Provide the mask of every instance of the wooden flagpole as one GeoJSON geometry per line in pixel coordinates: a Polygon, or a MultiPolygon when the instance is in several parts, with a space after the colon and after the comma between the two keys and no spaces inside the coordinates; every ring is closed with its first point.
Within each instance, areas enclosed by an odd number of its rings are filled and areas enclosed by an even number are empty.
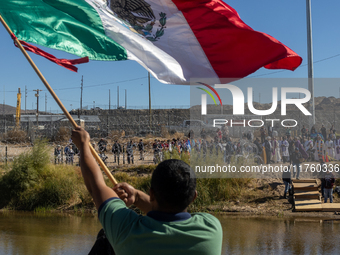
{"type": "MultiPolygon", "coordinates": [[[[40,71],[35,64],[21,44],[19,40],[16,37],[12,39],[14,39],[17,45],[39,77],[56,102],[59,106],[74,128],[78,126],[70,114],[66,109],[51,87],[40,71]]],[[[103,170],[107,176],[114,185],[118,183],[117,182],[97,153],[90,143],[89,145],[92,154],[103,170]]],[[[1,15],[0,16],[0,21],[11,36],[14,35],[13,33],[1,15]]]]}

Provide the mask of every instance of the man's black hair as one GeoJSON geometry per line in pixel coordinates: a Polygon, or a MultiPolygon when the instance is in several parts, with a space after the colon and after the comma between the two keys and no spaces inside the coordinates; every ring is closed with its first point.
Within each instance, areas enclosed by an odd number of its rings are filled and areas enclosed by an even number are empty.
{"type": "Polygon", "coordinates": [[[151,188],[154,192],[155,198],[160,208],[165,210],[174,211],[180,212],[187,208],[189,204],[193,201],[195,195],[196,185],[196,181],[194,173],[190,166],[184,162],[180,160],[174,159],[169,159],[171,160],[166,160],[160,163],[154,171],[152,175],[151,182],[151,188]]]}

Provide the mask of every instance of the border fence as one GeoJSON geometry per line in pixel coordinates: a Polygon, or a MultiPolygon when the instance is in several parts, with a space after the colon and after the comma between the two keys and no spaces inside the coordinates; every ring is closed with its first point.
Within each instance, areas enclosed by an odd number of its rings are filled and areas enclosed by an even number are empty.
{"type": "MultiPolygon", "coordinates": [[[[122,141],[125,150],[127,142],[132,138],[136,143],[140,139],[149,139],[149,143],[145,145],[146,149],[150,155],[146,155],[146,157],[152,158],[152,139],[156,138],[165,140],[175,138],[180,138],[189,136],[190,126],[183,126],[184,121],[200,118],[201,121],[212,125],[211,121],[197,116],[198,107],[194,113],[192,109],[153,109],[151,116],[149,110],[142,109],[136,110],[130,109],[98,110],[71,111],[73,118],[89,132],[95,144],[102,138],[108,140],[108,150],[110,150],[114,141],[118,139],[122,141]]],[[[64,147],[71,142],[69,141],[72,127],[64,115],[48,114],[42,114],[37,117],[35,114],[21,116],[20,126],[16,128],[15,117],[12,113],[11,115],[0,115],[0,161],[4,162],[12,160],[21,153],[32,146],[36,138],[46,138],[53,148],[59,144],[64,147]]],[[[274,129],[279,137],[285,135],[286,129],[281,125],[281,119],[294,119],[298,122],[297,126],[291,128],[293,136],[300,135],[302,126],[309,128],[309,117],[305,116],[298,110],[294,111],[290,110],[287,116],[281,116],[280,112],[276,112],[269,116],[255,116],[247,115],[243,116],[246,122],[252,118],[263,120],[266,128],[272,123],[264,120],[280,120],[274,122],[274,129]]],[[[320,108],[316,110],[316,129],[320,130],[322,124],[329,130],[332,124],[337,131],[340,129],[337,125],[340,112],[334,111],[326,111],[320,108]]],[[[254,138],[260,136],[259,128],[237,126],[229,127],[229,136],[234,140],[242,138],[245,133],[251,132],[254,138]]],[[[231,112],[225,111],[224,117],[228,119],[241,120],[242,116],[233,116],[231,112]]],[[[195,137],[190,137],[197,139],[201,138],[199,132],[195,132],[195,137]]],[[[110,155],[108,162],[114,162],[110,155]]],[[[123,162],[123,153],[120,160],[123,162]]],[[[53,151],[51,148],[51,153],[53,156],[53,151]]],[[[209,137],[213,140],[213,136],[209,137]]]]}

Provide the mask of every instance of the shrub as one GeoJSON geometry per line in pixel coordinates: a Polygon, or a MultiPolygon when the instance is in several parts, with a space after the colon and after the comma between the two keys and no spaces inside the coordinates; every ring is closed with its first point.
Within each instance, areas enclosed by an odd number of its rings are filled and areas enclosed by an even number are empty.
{"type": "Polygon", "coordinates": [[[5,139],[6,142],[11,143],[23,143],[28,141],[28,137],[26,132],[22,130],[18,129],[14,129],[7,132],[5,139]]]}
{"type": "Polygon", "coordinates": [[[55,134],[55,138],[54,140],[59,142],[68,141],[70,137],[71,133],[71,127],[67,126],[61,126],[58,131],[56,135],[55,134]]]}
{"type": "Polygon", "coordinates": [[[38,182],[39,176],[37,169],[45,166],[48,162],[48,156],[46,148],[46,143],[36,140],[38,141],[31,151],[22,154],[17,157],[14,161],[12,166],[12,170],[3,176],[0,182],[0,200],[3,202],[0,204],[12,202],[16,204],[23,192],[27,190],[38,182]]]}
{"type": "Polygon", "coordinates": [[[42,141],[38,141],[34,146],[31,151],[22,154],[14,160],[11,171],[7,172],[0,180],[0,208],[7,206],[14,209],[33,210],[38,207],[47,207],[54,208],[71,202],[77,200],[88,202],[87,192],[80,175],[75,171],[75,167],[63,165],[53,165],[49,163],[49,159],[48,150],[46,150],[46,143],[42,141]]]}

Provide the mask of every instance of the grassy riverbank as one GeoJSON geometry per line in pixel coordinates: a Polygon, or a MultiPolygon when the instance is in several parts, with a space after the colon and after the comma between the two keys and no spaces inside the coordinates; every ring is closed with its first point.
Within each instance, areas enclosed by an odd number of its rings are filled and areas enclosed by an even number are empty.
{"type": "MultiPolygon", "coordinates": [[[[40,211],[49,210],[66,210],[76,208],[76,210],[95,209],[92,200],[84,184],[79,167],[66,165],[55,165],[50,163],[49,155],[44,142],[39,142],[29,151],[16,158],[12,164],[2,168],[2,175],[0,178],[0,209],[6,208],[16,210],[40,211]]],[[[208,206],[213,205],[231,200],[236,200],[244,196],[251,179],[197,179],[197,186],[199,197],[191,207],[191,211],[206,210],[208,206]]],[[[114,175],[118,182],[127,182],[138,189],[148,192],[151,174],[155,167],[154,165],[147,165],[116,169],[114,175]]]]}
{"type": "MultiPolygon", "coordinates": [[[[13,163],[7,166],[0,166],[0,209],[33,211],[40,212],[55,210],[57,211],[96,212],[93,202],[84,184],[79,166],[55,165],[50,163],[49,154],[43,141],[35,145],[32,150],[24,153],[15,159],[13,163]]],[[[218,178],[199,179],[197,181],[198,198],[189,208],[190,212],[201,211],[228,213],[241,213],[255,215],[272,215],[281,216],[291,214],[292,208],[291,202],[280,197],[283,193],[284,186],[281,179],[218,178]]],[[[118,182],[126,182],[147,193],[150,187],[151,172],[155,169],[155,165],[140,165],[138,166],[131,166],[114,169],[113,173],[118,182]]],[[[188,155],[178,156],[172,154],[172,158],[179,158],[185,161],[189,160],[188,155]]],[[[334,194],[335,202],[339,202],[338,196],[334,194]]],[[[112,185],[107,179],[108,186],[112,185]]]]}

